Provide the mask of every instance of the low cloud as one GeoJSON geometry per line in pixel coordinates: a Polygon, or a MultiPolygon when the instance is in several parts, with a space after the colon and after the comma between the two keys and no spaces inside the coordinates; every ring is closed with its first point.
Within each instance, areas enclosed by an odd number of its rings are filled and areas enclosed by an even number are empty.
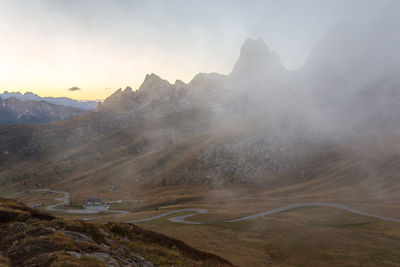
{"type": "Polygon", "coordinates": [[[82,90],[81,88],[75,86],[70,88],[69,87],[68,91],[73,91],[71,92],[82,90]]]}

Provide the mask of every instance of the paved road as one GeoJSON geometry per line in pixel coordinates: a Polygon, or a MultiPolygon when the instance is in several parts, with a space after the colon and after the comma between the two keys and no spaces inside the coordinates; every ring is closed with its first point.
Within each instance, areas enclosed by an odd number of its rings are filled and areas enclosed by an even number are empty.
{"type": "Polygon", "coordinates": [[[56,198],[56,200],[59,200],[63,202],[61,203],[60,203],[48,206],[46,209],[51,211],[60,210],[55,208],[58,206],[63,205],[68,205],[70,202],[70,195],[69,193],[64,191],[50,190],[48,188],[47,192],[49,192],[62,194],[65,196],[62,198],[56,198]]]}
{"type": "Polygon", "coordinates": [[[304,203],[296,203],[277,208],[252,215],[247,216],[226,221],[227,222],[235,222],[248,220],[257,218],[293,209],[297,208],[306,207],[330,207],[342,209],[353,213],[376,218],[400,223],[400,219],[396,218],[387,217],[376,215],[369,213],[357,210],[348,206],[341,204],[336,203],[320,202],[308,202],[304,203]]]}
{"type": "MultiPolygon", "coordinates": [[[[7,198],[12,198],[28,191],[29,192],[46,192],[62,194],[65,196],[61,198],[55,198],[55,200],[63,201],[61,202],[63,203],[59,203],[46,207],[46,209],[50,211],[56,211],[61,209],[56,209],[57,206],[64,205],[68,205],[70,201],[70,194],[67,192],[63,191],[53,190],[46,188],[42,189],[31,189],[18,192],[11,195],[8,195],[7,198]]],[[[64,211],[68,211],[63,209],[62,209],[64,211]]]]}
{"type": "Polygon", "coordinates": [[[82,218],[82,220],[87,221],[98,219],[101,219],[109,217],[124,215],[129,214],[129,211],[119,210],[107,210],[107,214],[108,214],[110,215],[106,215],[104,213],[101,215],[92,217],[82,218]],[[117,214],[109,214],[109,213],[115,213],[117,214]]]}
{"type": "MultiPolygon", "coordinates": [[[[337,208],[361,215],[375,218],[395,222],[400,223],[400,219],[398,218],[387,217],[373,214],[361,211],[339,203],[321,202],[306,202],[304,203],[295,203],[259,213],[225,221],[229,223],[249,220],[270,215],[281,212],[297,208],[306,207],[328,207],[337,208]]],[[[169,221],[188,224],[203,224],[203,222],[187,221],[186,219],[190,217],[209,212],[205,209],[189,208],[185,209],[180,209],[174,210],[150,217],[141,219],[126,221],[130,223],[147,222],[178,213],[187,212],[194,212],[176,217],[170,218],[169,221]]],[[[28,191],[39,192],[43,192],[41,191],[63,194],[64,198],[58,198],[62,203],[57,204],[46,207],[47,210],[54,211],[59,211],[71,213],[88,214],[93,214],[104,213],[104,210],[86,209],[78,210],[80,209],[57,209],[56,207],[63,204],[69,204],[70,200],[70,196],[69,192],[46,189],[34,189],[28,191]]],[[[128,211],[120,210],[112,210],[107,212],[116,213],[118,214],[103,215],[87,218],[82,218],[85,220],[91,220],[119,215],[125,215],[129,213],[128,211]]],[[[11,198],[25,192],[25,191],[18,192],[6,197],[11,198]]]]}
{"type": "MultiPolygon", "coordinates": [[[[62,198],[55,198],[55,200],[61,201],[63,202],[52,205],[46,207],[46,210],[53,211],[59,211],[67,213],[80,214],[96,214],[103,213],[106,211],[103,209],[61,209],[57,208],[58,206],[63,205],[68,205],[70,202],[70,193],[63,191],[53,190],[46,188],[44,189],[34,189],[21,191],[7,196],[7,198],[12,198],[26,192],[26,191],[33,192],[47,192],[56,193],[64,195],[62,198]]],[[[85,220],[91,220],[100,217],[105,217],[119,215],[125,215],[129,213],[128,211],[118,210],[114,210],[108,211],[107,209],[107,213],[115,213],[117,214],[108,215],[104,216],[104,215],[93,218],[82,218],[85,220]]]]}
{"type": "MultiPolygon", "coordinates": [[[[270,215],[289,210],[297,208],[306,207],[330,207],[342,209],[353,213],[361,215],[394,222],[400,223],[400,219],[376,215],[358,210],[345,205],[336,203],[320,202],[307,202],[305,203],[296,203],[284,206],[274,209],[251,215],[225,221],[225,222],[230,223],[249,220],[270,215]]],[[[175,210],[158,215],[138,220],[128,221],[134,223],[141,222],[145,222],[158,219],[167,216],[177,213],[193,211],[193,213],[172,218],[169,219],[170,221],[175,222],[190,224],[202,224],[202,222],[188,221],[185,220],[189,217],[208,212],[204,209],[178,209],[180,210],[175,210]]]]}
{"type": "Polygon", "coordinates": [[[207,212],[207,210],[203,209],[189,208],[191,209],[183,209],[175,210],[164,213],[154,216],[142,219],[136,220],[126,221],[129,223],[145,222],[150,221],[157,219],[174,214],[178,213],[187,212],[194,212],[189,214],[183,215],[176,217],[168,219],[173,222],[177,222],[189,224],[202,224],[201,222],[185,221],[186,218],[207,212]]]}

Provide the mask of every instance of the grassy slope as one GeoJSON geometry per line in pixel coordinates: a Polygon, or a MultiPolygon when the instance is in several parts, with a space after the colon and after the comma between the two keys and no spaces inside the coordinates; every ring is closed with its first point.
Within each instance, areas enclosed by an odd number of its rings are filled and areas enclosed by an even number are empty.
{"type": "MultiPolygon", "coordinates": [[[[235,264],[242,266],[400,266],[400,225],[395,223],[381,221],[356,215],[343,211],[331,208],[302,208],[259,219],[243,222],[230,224],[224,223],[205,225],[194,225],[175,224],[164,219],[140,224],[142,227],[173,236],[178,237],[197,248],[210,250],[230,260],[235,264]]],[[[199,215],[195,220],[201,220],[199,215]]]]}

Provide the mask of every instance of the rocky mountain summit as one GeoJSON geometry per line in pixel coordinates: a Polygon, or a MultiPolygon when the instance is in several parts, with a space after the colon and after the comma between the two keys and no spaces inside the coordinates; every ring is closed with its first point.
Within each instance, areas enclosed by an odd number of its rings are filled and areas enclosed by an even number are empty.
{"type": "Polygon", "coordinates": [[[178,111],[183,109],[185,105],[185,96],[187,93],[186,85],[182,82],[178,82],[173,85],[154,74],[146,75],[146,76],[144,81],[137,91],[133,91],[129,86],[124,90],[120,89],[118,90],[104,101],[98,108],[99,111],[108,111],[117,114],[126,113],[124,114],[130,113],[138,117],[145,117],[162,115],[178,111]]]}
{"type": "Polygon", "coordinates": [[[216,96],[216,90],[224,81],[225,76],[213,73],[207,74],[204,73],[196,75],[190,83],[186,84],[179,80],[172,84],[153,73],[146,76],[141,86],[134,92],[129,86],[124,90],[120,89],[106,99],[99,106],[97,111],[102,112],[110,112],[117,115],[130,115],[133,119],[163,116],[169,114],[180,111],[198,108],[203,108],[211,103],[216,103],[211,99],[216,96]]]}
{"type": "Polygon", "coordinates": [[[272,52],[262,39],[247,39],[242,45],[239,58],[235,64],[232,71],[230,75],[235,80],[241,79],[254,80],[265,79],[274,77],[275,78],[282,78],[280,77],[286,70],[280,60],[278,55],[273,51],[272,52]]]}
{"type": "Polygon", "coordinates": [[[147,230],[142,229],[132,224],[114,223],[101,224],[95,223],[89,223],[79,220],[63,220],[36,209],[32,209],[19,202],[13,200],[0,198],[0,266],[136,266],[147,267],[164,265],[165,266],[232,266],[229,262],[215,255],[195,249],[178,240],[147,230]]]}

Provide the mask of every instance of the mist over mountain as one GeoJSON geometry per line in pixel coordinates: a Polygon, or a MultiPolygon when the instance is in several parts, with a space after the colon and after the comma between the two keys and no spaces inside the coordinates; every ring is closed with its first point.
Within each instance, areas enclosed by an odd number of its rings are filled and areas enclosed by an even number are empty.
{"type": "Polygon", "coordinates": [[[84,110],[89,111],[89,110],[93,110],[97,107],[98,103],[97,101],[79,101],[75,100],[65,97],[41,97],[33,93],[29,92],[22,94],[19,92],[12,92],[4,91],[4,93],[0,95],[1,98],[6,99],[13,97],[19,100],[24,101],[44,101],[52,104],[75,108],[84,110]]]}
{"type": "Polygon", "coordinates": [[[398,50],[400,34],[398,28],[390,26],[396,24],[396,4],[378,19],[367,25],[343,22],[330,29],[312,51],[305,64],[295,71],[287,71],[280,61],[278,55],[269,49],[262,39],[247,39],[242,46],[238,60],[229,75],[203,74],[196,76],[188,85],[178,80],[174,85],[154,74],[148,75],[138,90],[120,90],[105,100],[100,110],[116,111],[120,114],[143,117],[159,116],[191,108],[204,108],[233,116],[247,116],[247,119],[257,119],[262,123],[286,132],[297,132],[300,126],[307,131],[327,135],[357,135],[364,130],[375,131],[383,127],[396,128],[398,115],[395,107],[398,102],[400,80],[398,74],[400,58],[398,50]],[[293,128],[288,128],[294,122],[293,128]]]}
{"type": "Polygon", "coordinates": [[[345,131],[358,130],[377,130],[383,128],[390,128],[397,131],[399,111],[397,105],[399,100],[400,84],[399,74],[400,68],[400,52],[397,48],[400,44],[400,32],[398,27],[393,26],[398,24],[399,5],[394,2],[381,17],[367,25],[358,25],[354,23],[339,23],[328,31],[312,52],[305,64],[296,72],[300,79],[300,87],[308,91],[317,111],[322,111],[326,119],[331,120],[331,125],[341,125],[336,130],[345,131]]]}
{"type": "MultiPolygon", "coordinates": [[[[339,24],[329,30],[312,52],[305,65],[294,71],[287,71],[275,53],[260,39],[247,39],[242,46],[237,61],[230,74],[204,73],[198,74],[187,84],[178,80],[173,84],[154,74],[147,75],[139,89],[126,88],[118,90],[100,104],[96,110],[70,120],[33,128],[18,126],[0,128],[0,151],[2,167],[6,170],[0,176],[5,184],[26,180],[34,184],[49,184],[74,191],[92,191],[90,184],[107,187],[111,182],[131,192],[165,185],[180,186],[191,184],[212,186],[263,182],[274,185],[316,178],[309,166],[320,165],[320,170],[334,162],[354,165],[354,177],[359,177],[360,192],[370,192],[365,187],[368,175],[363,176],[365,163],[370,161],[373,154],[364,151],[373,151],[377,140],[388,146],[398,134],[400,113],[398,106],[400,88],[399,71],[399,31],[394,25],[399,9],[391,9],[380,18],[367,25],[339,24]],[[20,174],[16,168],[21,162],[30,162],[35,155],[41,155],[42,163],[36,161],[28,172],[36,175],[20,174]],[[282,178],[283,173],[294,173],[299,180],[282,178]],[[42,167],[43,162],[52,162],[52,168],[42,167]],[[354,146],[354,153],[350,153],[343,147],[354,146]]],[[[383,186],[400,187],[398,183],[392,184],[391,176],[382,175],[383,186]]],[[[344,189],[350,180],[343,180],[339,187],[344,189]]],[[[394,147],[384,158],[393,156],[394,147]]],[[[387,169],[388,174],[396,169],[387,169]]]]}
{"type": "Polygon", "coordinates": [[[286,70],[280,61],[279,56],[274,52],[270,50],[263,40],[259,39],[254,40],[252,39],[247,39],[241,47],[239,59],[236,62],[230,75],[234,80],[238,81],[245,80],[252,81],[272,79],[276,79],[283,78],[282,76],[286,70]]]}

